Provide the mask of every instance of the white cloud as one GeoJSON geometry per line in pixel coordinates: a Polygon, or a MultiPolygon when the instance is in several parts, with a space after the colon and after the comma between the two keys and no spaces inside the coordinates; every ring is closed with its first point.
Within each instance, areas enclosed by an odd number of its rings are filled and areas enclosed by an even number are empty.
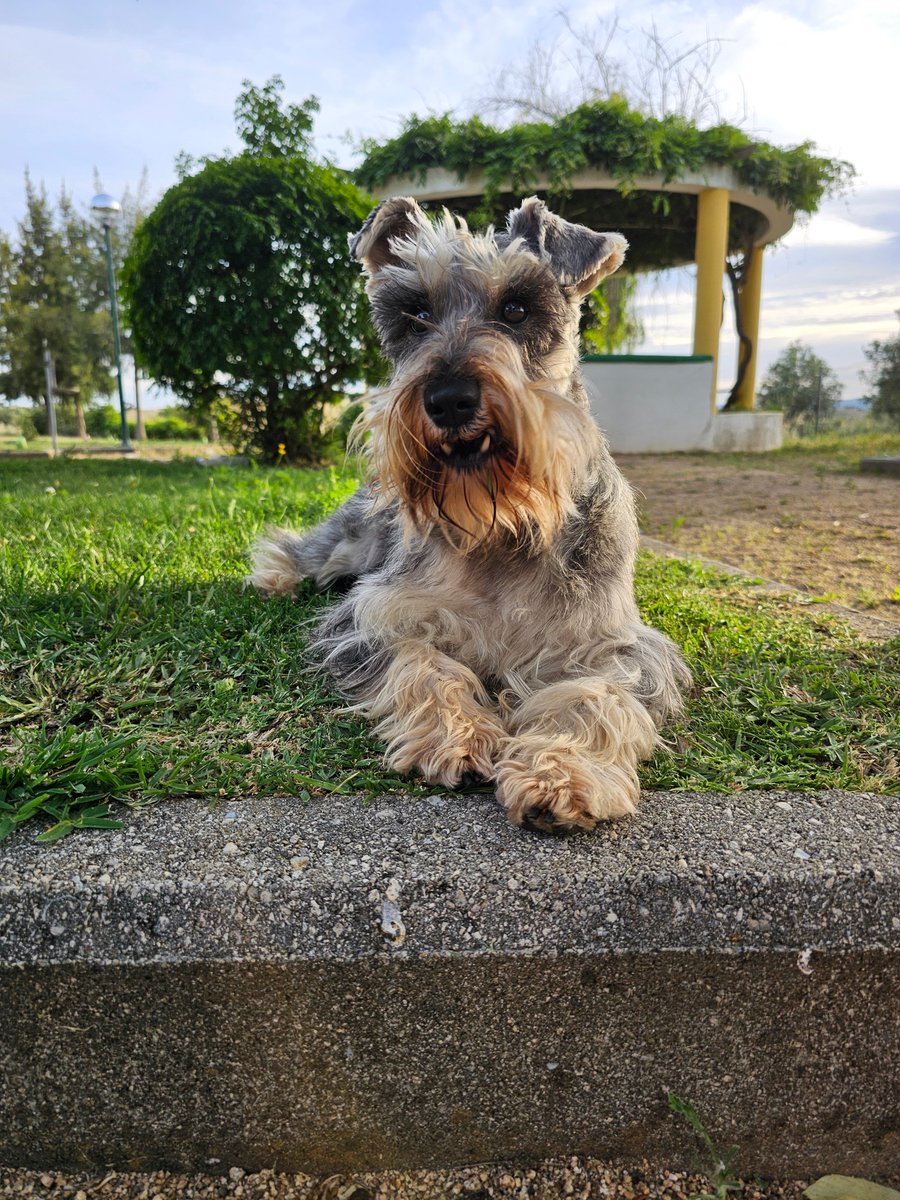
{"type": "Polygon", "coordinates": [[[827,0],[814,9],[802,4],[755,3],[743,6],[728,25],[725,35],[734,39],[722,49],[723,83],[733,92],[744,87],[750,108],[749,127],[783,145],[812,139],[824,154],[850,160],[860,172],[861,182],[869,186],[898,184],[900,165],[882,114],[892,113],[896,106],[896,69],[900,30],[900,7],[892,0],[856,0],[851,6],[827,0]]]}
{"type": "Polygon", "coordinates": [[[781,242],[784,247],[802,246],[807,247],[867,246],[880,244],[892,240],[898,235],[894,232],[861,225],[847,218],[828,213],[816,214],[807,224],[796,224],[781,242]]]}

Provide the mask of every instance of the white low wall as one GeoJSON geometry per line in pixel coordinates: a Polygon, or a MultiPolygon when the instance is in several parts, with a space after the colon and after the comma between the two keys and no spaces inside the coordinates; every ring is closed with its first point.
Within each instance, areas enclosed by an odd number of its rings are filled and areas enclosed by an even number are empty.
{"type": "Polygon", "coordinates": [[[711,357],[600,356],[586,359],[581,363],[593,416],[606,433],[613,453],[658,453],[682,451],[764,451],[778,448],[782,443],[782,417],[780,413],[744,412],[712,414],[710,404],[713,365],[711,357]]]}

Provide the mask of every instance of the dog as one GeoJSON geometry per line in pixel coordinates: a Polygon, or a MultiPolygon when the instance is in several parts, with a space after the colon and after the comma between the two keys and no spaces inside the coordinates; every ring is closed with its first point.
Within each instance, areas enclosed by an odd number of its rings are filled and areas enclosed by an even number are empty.
{"type": "Polygon", "coordinates": [[[489,780],[512,822],[554,832],[632,813],[640,796],[637,765],[655,750],[663,724],[679,711],[691,676],[673,642],[641,621],[632,589],[638,530],[633,496],[590,413],[577,361],[580,302],[624,260],[625,238],[564,221],[533,196],[510,213],[505,231],[474,232],[445,209],[433,222],[412,198],[392,198],[375,207],[349,246],[365,270],[374,323],[394,373],[389,385],[369,402],[357,431],[370,468],[368,483],[308,536],[273,529],[254,547],[251,583],[266,595],[291,593],[304,578],[323,588],[349,579],[351,589],[327,611],[313,638],[313,651],[342,694],[372,719],[389,767],[453,788],[489,780]]]}

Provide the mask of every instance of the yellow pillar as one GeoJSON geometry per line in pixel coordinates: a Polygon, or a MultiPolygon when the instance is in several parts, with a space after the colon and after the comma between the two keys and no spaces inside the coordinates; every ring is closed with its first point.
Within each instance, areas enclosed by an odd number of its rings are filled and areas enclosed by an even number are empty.
{"type": "Polygon", "coordinates": [[[729,202],[728,189],[710,187],[698,195],[695,253],[697,268],[694,327],[694,354],[713,356],[713,368],[711,401],[712,411],[716,412],[716,391],[719,344],[723,305],[723,282],[727,249],[729,202]]]}
{"type": "Polygon", "coordinates": [[[755,401],[755,386],[758,355],[758,346],[762,277],[763,246],[754,246],[750,252],[750,256],[746,268],[738,302],[743,330],[752,343],[751,355],[741,384],[736,394],[734,408],[752,411],[755,401]]]}

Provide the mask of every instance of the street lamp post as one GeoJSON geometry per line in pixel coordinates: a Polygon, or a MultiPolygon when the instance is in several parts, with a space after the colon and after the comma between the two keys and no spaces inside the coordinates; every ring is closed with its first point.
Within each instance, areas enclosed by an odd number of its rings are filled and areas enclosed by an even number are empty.
{"type": "Polygon", "coordinates": [[[108,194],[98,194],[91,202],[91,210],[101,218],[104,231],[110,302],[113,329],[114,347],[121,421],[121,449],[131,453],[134,449],[129,439],[121,362],[121,349],[118,316],[117,297],[112,257],[111,238],[111,222],[121,211],[121,204],[108,194]]]}

